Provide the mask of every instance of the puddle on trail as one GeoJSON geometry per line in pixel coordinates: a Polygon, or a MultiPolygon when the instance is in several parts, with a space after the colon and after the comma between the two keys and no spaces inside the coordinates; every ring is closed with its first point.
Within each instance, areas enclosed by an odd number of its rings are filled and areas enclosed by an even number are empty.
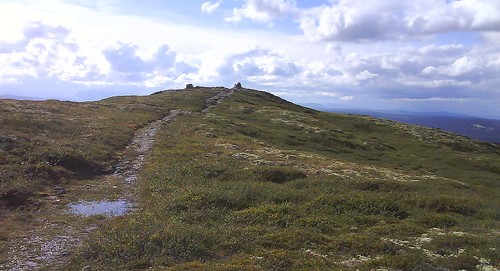
{"type": "Polygon", "coordinates": [[[131,210],[131,204],[124,200],[119,200],[115,201],[90,201],[82,202],[74,204],[68,204],[69,209],[69,213],[79,215],[85,216],[100,215],[105,215],[110,217],[115,216],[119,216],[123,215],[131,210]]]}

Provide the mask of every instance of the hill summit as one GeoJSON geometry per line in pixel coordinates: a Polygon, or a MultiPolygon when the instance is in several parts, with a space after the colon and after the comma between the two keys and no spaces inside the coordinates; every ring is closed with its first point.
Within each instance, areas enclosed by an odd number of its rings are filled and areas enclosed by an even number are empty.
{"type": "Polygon", "coordinates": [[[364,116],[320,112],[293,104],[269,93],[245,88],[217,88],[191,87],[185,90],[162,91],[149,96],[114,97],[97,102],[80,103],[0,100],[2,130],[0,135],[1,167],[0,199],[2,203],[1,244],[0,268],[22,267],[23,258],[29,258],[21,248],[22,240],[34,240],[35,245],[46,249],[48,244],[59,244],[62,248],[72,240],[83,240],[82,247],[75,241],[66,254],[59,251],[44,254],[39,251],[33,261],[38,268],[73,270],[135,270],[139,269],[172,270],[492,270],[499,267],[499,210],[500,150],[497,145],[478,141],[438,130],[364,116]],[[112,217],[97,215],[82,217],[68,211],[67,204],[83,201],[97,201],[124,199],[134,206],[126,215],[112,217]],[[138,159],[142,161],[131,184],[121,179],[118,166],[138,159]],[[141,154],[133,154],[133,144],[142,135],[152,147],[141,154]]]}

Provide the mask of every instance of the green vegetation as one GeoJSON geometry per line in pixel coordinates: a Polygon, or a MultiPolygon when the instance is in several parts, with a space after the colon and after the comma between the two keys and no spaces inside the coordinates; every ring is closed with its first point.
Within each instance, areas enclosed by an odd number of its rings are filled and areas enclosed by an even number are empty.
{"type": "MultiPolygon", "coordinates": [[[[53,101],[28,101],[0,100],[0,265],[8,259],[8,243],[23,235],[53,214],[64,211],[64,205],[60,206],[61,196],[71,190],[89,193],[90,189],[85,186],[97,187],[112,183],[115,188],[105,187],[96,190],[95,194],[103,194],[116,188],[116,180],[110,179],[105,182],[97,177],[114,171],[115,162],[137,129],[168,114],[170,109],[179,109],[199,111],[205,107],[205,99],[214,95],[216,90],[205,89],[201,90],[163,92],[143,97],[116,97],[96,102],[77,103],[53,101]]],[[[60,217],[56,221],[69,217],[60,217]]],[[[80,198],[87,197],[81,194],[80,198]]]]}
{"type": "Polygon", "coordinates": [[[267,93],[245,90],[237,92],[207,113],[196,113],[179,117],[176,122],[165,127],[158,136],[154,150],[150,156],[139,180],[139,206],[133,214],[107,221],[103,227],[93,233],[66,268],[77,271],[87,264],[99,270],[141,269],[166,270],[370,270],[377,268],[412,270],[471,270],[500,266],[499,227],[499,177],[500,151],[498,147],[436,130],[360,116],[323,113],[294,105],[267,93]]]}
{"type": "Polygon", "coordinates": [[[203,100],[216,92],[205,90],[206,91],[178,92],[164,92],[146,97],[115,97],[97,102],[79,103],[52,101],[39,102],[31,101],[0,100],[0,124],[2,128],[0,132],[0,168],[0,202],[8,206],[15,207],[25,204],[38,192],[49,186],[81,179],[88,179],[106,173],[112,172],[114,163],[119,151],[123,149],[133,137],[134,131],[152,121],[167,115],[170,109],[201,110],[205,104],[203,100]]]}

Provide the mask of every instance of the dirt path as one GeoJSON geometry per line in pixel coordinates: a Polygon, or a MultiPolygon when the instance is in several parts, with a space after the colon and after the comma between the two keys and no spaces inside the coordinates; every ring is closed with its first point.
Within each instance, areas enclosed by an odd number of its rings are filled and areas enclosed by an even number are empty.
{"type": "Polygon", "coordinates": [[[233,94],[234,90],[235,89],[224,89],[220,91],[216,94],[216,95],[206,100],[207,107],[201,111],[204,113],[208,112],[210,109],[218,105],[219,104],[226,98],[233,94]]]}
{"type": "Polygon", "coordinates": [[[151,123],[147,127],[140,130],[135,136],[130,145],[126,147],[124,158],[117,163],[115,171],[113,175],[122,178],[126,184],[132,184],[136,183],[138,170],[144,165],[146,156],[149,153],[153,146],[155,136],[162,124],[166,123],[173,122],[177,116],[192,113],[189,111],[175,110],[171,110],[169,115],[164,118],[151,123]]]}
{"type": "MultiPolygon", "coordinates": [[[[133,205],[135,195],[134,191],[138,173],[145,163],[146,157],[153,147],[155,136],[163,124],[175,121],[176,117],[183,114],[188,114],[192,112],[179,110],[171,110],[167,116],[151,123],[147,126],[137,131],[132,141],[125,149],[121,159],[117,163],[115,172],[110,175],[97,178],[81,184],[73,185],[63,193],[55,193],[44,199],[43,207],[26,215],[33,220],[26,219],[26,234],[9,242],[8,249],[9,261],[0,265],[0,270],[59,270],[67,261],[75,249],[82,244],[83,240],[105,220],[114,215],[109,214],[88,216],[79,216],[68,212],[68,204],[78,202],[99,202],[115,200],[125,201],[133,205]]],[[[218,104],[225,98],[231,95],[234,91],[227,89],[220,91],[213,97],[206,100],[207,107],[202,112],[206,112],[218,104]]]]}

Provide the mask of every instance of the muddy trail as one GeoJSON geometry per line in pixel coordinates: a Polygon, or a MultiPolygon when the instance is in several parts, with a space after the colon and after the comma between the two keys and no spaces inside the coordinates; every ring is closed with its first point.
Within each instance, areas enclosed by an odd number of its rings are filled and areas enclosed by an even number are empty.
{"type": "MultiPolygon", "coordinates": [[[[9,241],[8,248],[8,261],[0,264],[0,270],[60,270],[65,265],[72,255],[90,233],[99,227],[104,221],[133,211],[134,205],[137,201],[135,191],[138,173],[146,161],[147,156],[153,148],[156,133],[160,130],[162,126],[175,121],[177,116],[192,113],[184,110],[171,110],[167,116],[153,122],[136,132],[132,141],[125,149],[115,167],[115,173],[100,177],[66,188],[59,188],[44,199],[43,207],[26,215],[28,217],[15,217],[19,220],[26,220],[25,232],[22,236],[9,241]]],[[[230,89],[223,89],[214,96],[206,100],[206,107],[201,111],[205,113],[234,92],[230,89]]]]}

